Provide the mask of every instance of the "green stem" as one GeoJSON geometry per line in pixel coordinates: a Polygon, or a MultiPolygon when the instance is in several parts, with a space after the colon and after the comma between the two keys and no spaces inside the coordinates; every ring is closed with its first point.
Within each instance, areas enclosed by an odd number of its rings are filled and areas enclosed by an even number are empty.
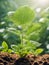
{"type": "Polygon", "coordinates": [[[22,30],[20,36],[21,40],[21,44],[23,44],[23,32],[22,30]]]}

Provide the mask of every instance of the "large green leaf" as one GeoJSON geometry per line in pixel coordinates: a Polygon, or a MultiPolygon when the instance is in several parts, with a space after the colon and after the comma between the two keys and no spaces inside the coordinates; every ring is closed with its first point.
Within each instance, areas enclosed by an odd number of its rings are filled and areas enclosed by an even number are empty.
{"type": "Polygon", "coordinates": [[[32,23],[32,25],[28,27],[27,31],[26,29],[26,33],[27,35],[31,34],[36,31],[40,29],[41,28],[41,24],[39,23],[32,23]]]}
{"type": "Polygon", "coordinates": [[[21,25],[24,24],[31,22],[32,22],[33,18],[34,20],[35,15],[34,11],[29,7],[28,6],[24,6],[19,8],[18,8],[15,13],[11,16],[12,21],[16,23],[15,24],[21,25]]]}

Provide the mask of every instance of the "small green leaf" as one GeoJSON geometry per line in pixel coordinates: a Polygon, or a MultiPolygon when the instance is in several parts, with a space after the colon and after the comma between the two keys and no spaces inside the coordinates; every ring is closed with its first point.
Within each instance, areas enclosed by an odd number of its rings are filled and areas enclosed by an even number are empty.
{"type": "Polygon", "coordinates": [[[26,32],[27,35],[29,35],[34,32],[40,29],[41,27],[40,23],[31,23],[33,24],[29,27],[28,28],[26,32]]]}
{"type": "Polygon", "coordinates": [[[12,49],[8,49],[8,53],[12,53],[14,51],[12,49]]]}
{"type": "Polygon", "coordinates": [[[11,47],[14,52],[18,51],[18,48],[20,48],[16,45],[11,45],[11,47]]]}
{"type": "Polygon", "coordinates": [[[8,46],[6,42],[4,41],[3,40],[2,47],[4,48],[3,51],[7,51],[8,50],[8,46]]]}
{"type": "Polygon", "coordinates": [[[42,50],[44,49],[40,48],[35,51],[35,55],[38,55],[42,53],[44,51],[42,50]]]}

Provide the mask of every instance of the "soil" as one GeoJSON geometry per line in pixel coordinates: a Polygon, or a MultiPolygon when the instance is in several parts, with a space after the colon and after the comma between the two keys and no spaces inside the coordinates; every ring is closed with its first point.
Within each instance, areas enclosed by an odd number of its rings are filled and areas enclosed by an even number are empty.
{"type": "Polygon", "coordinates": [[[0,65],[49,65],[49,54],[45,54],[40,56],[34,56],[33,54],[29,54],[24,57],[20,58],[20,56],[16,54],[10,54],[6,52],[0,52],[0,65]]]}
{"type": "Polygon", "coordinates": [[[14,54],[10,54],[6,52],[0,52],[0,65],[14,65],[14,63],[17,59],[18,61],[19,55],[14,54]]]}

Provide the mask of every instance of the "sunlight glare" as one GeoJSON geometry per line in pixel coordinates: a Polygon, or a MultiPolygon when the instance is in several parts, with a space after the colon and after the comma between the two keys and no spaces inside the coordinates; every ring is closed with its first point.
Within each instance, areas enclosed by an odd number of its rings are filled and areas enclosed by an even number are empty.
{"type": "Polygon", "coordinates": [[[43,6],[47,5],[48,1],[49,0],[38,0],[38,3],[42,6],[43,6]]]}

